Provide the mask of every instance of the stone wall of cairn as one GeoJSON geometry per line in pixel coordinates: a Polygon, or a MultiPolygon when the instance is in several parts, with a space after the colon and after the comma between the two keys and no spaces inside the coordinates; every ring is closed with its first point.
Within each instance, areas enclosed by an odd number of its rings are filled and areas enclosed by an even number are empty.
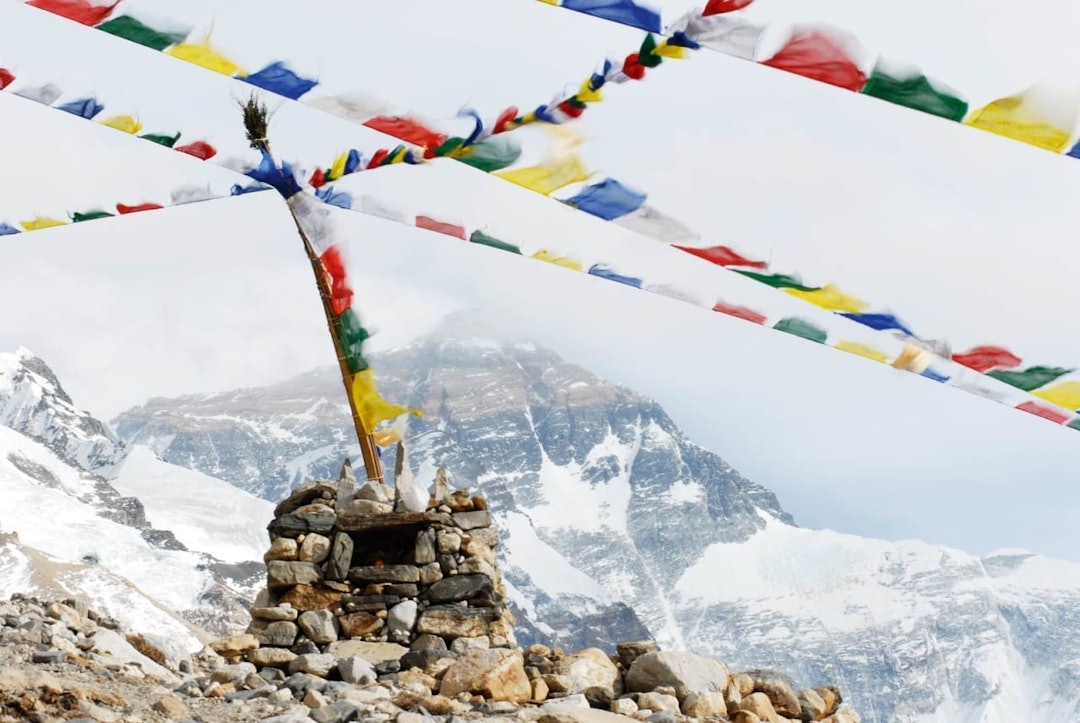
{"type": "Polygon", "coordinates": [[[348,463],[338,481],[310,481],[299,486],[275,508],[275,518],[268,526],[271,544],[264,558],[268,566],[267,586],[251,610],[253,620],[247,631],[259,641],[261,659],[288,657],[271,649],[300,654],[323,651],[328,645],[343,640],[396,643],[409,648],[421,635],[437,636],[452,650],[517,647],[513,632],[514,619],[505,604],[505,590],[495,554],[499,539],[483,496],[450,491],[441,471],[426,512],[407,512],[388,486],[370,481],[358,487],[348,463]]]}

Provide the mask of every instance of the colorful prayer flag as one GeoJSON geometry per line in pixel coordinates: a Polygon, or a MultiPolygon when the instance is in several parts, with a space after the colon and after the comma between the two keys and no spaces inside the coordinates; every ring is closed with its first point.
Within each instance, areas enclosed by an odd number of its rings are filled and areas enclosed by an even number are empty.
{"type": "Polygon", "coordinates": [[[7,69],[0,67],[0,90],[3,90],[15,80],[15,76],[7,69]]]}
{"type": "Polygon", "coordinates": [[[218,154],[216,149],[208,143],[204,141],[197,141],[188,144],[177,146],[173,150],[184,153],[203,160],[208,160],[218,154]]]}
{"type": "Polygon", "coordinates": [[[874,361],[884,363],[889,361],[889,355],[874,348],[860,343],[842,340],[836,344],[834,348],[843,351],[870,359],[874,361]]]}
{"type": "Polygon", "coordinates": [[[377,116],[362,122],[365,126],[407,142],[427,149],[432,150],[443,144],[448,139],[447,135],[428,128],[418,121],[412,118],[399,116],[377,116]]]}
{"type": "Polygon", "coordinates": [[[142,128],[141,122],[136,118],[130,115],[119,115],[110,117],[100,121],[101,124],[132,135],[139,132],[142,128]]]}
{"type": "Polygon", "coordinates": [[[919,374],[921,374],[929,368],[933,361],[933,356],[927,349],[906,342],[901,352],[892,363],[893,368],[909,371],[919,374]]]}
{"type": "Polygon", "coordinates": [[[563,0],[562,7],[608,20],[653,32],[660,32],[662,28],[660,13],[654,10],[640,6],[631,0],[563,0]]]}
{"type": "Polygon", "coordinates": [[[914,69],[904,71],[887,69],[881,59],[879,59],[861,93],[899,105],[958,122],[962,121],[968,110],[968,104],[960,97],[938,89],[926,76],[914,69]]]}
{"type": "Polygon", "coordinates": [[[608,265],[598,263],[590,267],[587,273],[594,276],[638,288],[642,288],[643,282],[640,278],[633,277],[620,274],[615,271],[608,265]]]}
{"type": "Polygon", "coordinates": [[[574,154],[538,165],[497,172],[493,175],[544,195],[548,195],[567,185],[588,179],[590,175],[579,157],[574,154]]]}
{"type": "Polygon", "coordinates": [[[909,336],[915,336],[913,332],[894,315],[883,313],[846,313],[841,315],[858,323],[873,329],[881,331],[894,330],[898,330],[909,336]]]}
{"type": "Polygon", "coordinates": [[[1022,362],[1021,358],[1004,348],[995,346],[977,346],[966,352],[952,355],[952,360],[957,363],[983,373],[995,368],[1011,369],[1017,367],[1022,362]]]}
{"type": "Polygon", "coordinates": [[[809,302],[821,308],[836,312],[853,313],[860,313],[869,304],[857,298],[843,292],[831,284],[827,285],[818,289],[807,290],[792,288],[784,288],[785,292],[809,302]]]}
{"type": "Polygon", "coordinates": [[[417,215],[415,221],[416,227],[440,233],[464,240],[466,239],[465,229],[461,226],[451,223],[439,221],[428,216],[422,215],[417,215]]]}
{"type": "Polygon", "coordinates": [[[178,131],[175,135],[171,136],[164,134],[145,134],[138,136],[141,138],[169,148],[172,148],[182,135],[178,131]]]}
{"type": "Polygon", "coordinates": [[[470,243],[475,243],[515,254],[521,255],[522,253],[519,247],[513,244],[503,241],[484,233],[479,230],[475,230],[469,237],[470,243]]]}
{"type": "Polygon", "coordinates": [[[1005,383],[1028,392],[1038,389],[1075,370],[1062,367],[1034,366],[1022,371],[1014,371],[994,370],[988,371],[987,375],[1005,383]]]}
{"type": "Polygon", "coordinates": [[[183,43],[169,47],[163,52],[174,57],[227,76],[234,77],[243,77],[247,75],[243,68],[226,57],[211,45],[208,40],[200,43],[183,43]]]}
{"type": "Polygon", "coordinates": [[[563,202],[569,205],[590,214],[609,221],[635,211],[645,202],[646,194],[631,190],[613,178],[608,178],[600,182],[587,186],[574,196],[563,202]]]}
{"type": "Polygon", "coordinates": [[[1070,118],[1067,123],[1054,119],[1036,96],[1032,88],[1022,93],[994,101],[972,113],[964,123],[970,126],[1059,153],[1067,149],[1077,113],[1075,107],[1069,109],[1070,118]]]}
{"type": "Polygon", "coordinates": [[[105,20],[120,2],[117,0],[110,5],[95,5],[86,0],[29,0],[26,4],[66,18],[87,26],[94,26],[105,20]]]}
{"type": "Polygon", "coordinates": [[[1053,422],[1057,424],[1062,424],[1069,420],[1070,415],[1062,412],[1059,410],[1043,406],[1029,400],[1017,405],[1015,408],[1017,409],[1053,422]]]}
{"type": "Polygon", "coordinates": [[[461,154],[455,154],[454,159],[485,172],[490,173],[504,169],[510,166],[518,160],[521,154],[521,148],[506,138],[488,138],[465,148],[461,154]]]}
{"type": "Polygon", "coordinates": [[[682,32],[701,45],[725,54],[753,61],[765,28],[745,21],[739,18],[724,15],[705,17],[691,12],[684,16],[673,25],[672,29],[676,32],[682,32]]]}
{"type": "Polygon", "coordinates": [[[57,219],[49,217],[40,217],[40,216],[20,223],[26,231],[32,231],[45,229],[59,226],[68,225],[67,221],[57,219]]]}
{"type": "Polygon", "coordinates": [[[546,249],[542,249],[532,254],[531,258],[549,263],[576,271],[583,271],[584,269],[582,264],[571,257],[565,256],[559,256],[546,249]]]}
{"type": "Polygon", "coordinates": [[[763,269],[767,268],[767,262],[752,260],[743,256],[729,247],[725,246],[699,247],[692,247],[672,244],[673,247],[722,267],[737,266],[742,267],[763,269]]]}
{"type": "Polygon", "coordinates": [[[282,61],[275,61],[264,68],[248,76],[244,80],[248,83],[285,97],[296,100],[316,86],[318,81],[307,79],[300,76],[292,70],[282,61]]]}
{"type": "Polygon", "coordinates": [[[164,206],[154,203],[143,203],[141,204],[129,205],[118,203],[116,207],[119,214],[124,215],[138,212],[161,209],[164,206]]]}
{"type": "Polygon", "coordinates": [[[756,324],[763,325],[767,319],[765,315],[743,306],[730,305],[722,301],[717,301],[712,310],[752,322],[756,324]]]}
{"type": "Polygon", "coordinates": [[[8,235],[12,235],[20,233],[20,230],[9,224],[0,221],[0,236],[8,235]]]}
{"type": "Polygon", "coordinates": [[[21,89],[14,92],[15,95],[37,102],[44,105],[52,105],[63,95],[63,91],[58,87],[51,83],[46,83],[45,85],[21,89]]]}
{"type": "Polygon", "coordinates": [[[114,216],[114,214],[103,210],[92,210],[85,212],[76,212],[72,214],[72,222],[75,223],[112,217],[114,216]]]}
{"type": "Polygon", "coordinates": [[[164,31],[155,29],[128,15],[122,15],[110,19],[100,24],[96,25],[96,29],[103,31],[155,50],[162,51],[172,45],[180,43],[188,36],[189,30],[164,31]]]}
{"type": "Polygon", "coordinates": [[[688,226],[648,205],[643,205],[634,212],[618,218],[614,222],[618,225],[640,234],[668,243],[684,242],[688,243],[699,239],[700,235],[688,226]]]}
{"type": "Polygon", "coordinates": [[[100,113],[105,108],[93,97],[89,97],[71,101],[57,106],[58,109],[68,112],[88,120],[100,113]]]}
{"type": "Polygon", "coordinates": [[[1074,412],[1080,409],[1080,381],[1065,381],[1034,391],[1032,395],[1063,408],[1074,412]]]}
{"type": "Polygon", "coordinates": [[[801,280],[798,276],[783,274],[763,274],[751,271],[740,269],[734,269],[735,272],[759,282],[770,286],[774,288],[787,289],[792,289],[807,292],[818,290],[819,287],[810,287],[803,285],[801,280]]]}
{"type": "Polygon", "coordinates": [[[709,0],[701,14],[703,16],[711,16],[740,10],[751,4],[754,0],[709,0]]]}
{"type": "Polygon", "coordinates": [[[404,414],[409,413],[418,417],[423,416],[422,411],[390,403],[381,396],[377,390],[372,370],[368,368],[355,374],[352,385],[352,395],[355,406],[365,429],[371,432],[380,422],[392,420],[404,414]]]}
{"type": "Polygon", "coordinates": [[[867,78],[835,32],[827,32],[821,29],[797,28],[783,47],[762,64],[853,91],[860,91],[867,82],[867,78]]]}
{"type": "Polygon", "coordinates": [[[777,322],[773,327],[776,330],[804,338],[815,342],[824,344],[827,340],[827,332],[804,319],[793,317],[786,317],[777,322]]]}

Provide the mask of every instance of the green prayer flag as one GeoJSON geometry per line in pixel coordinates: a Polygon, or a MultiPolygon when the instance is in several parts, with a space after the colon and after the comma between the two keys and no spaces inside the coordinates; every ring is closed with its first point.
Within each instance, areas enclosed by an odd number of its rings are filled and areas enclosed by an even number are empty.
{"type": "Polygon", "coordinates": [[[929,79],[923,74],[916,72],[912,74],[891,73],[884,69],[879,60],[861,93],[899,105],[959,122],[967,115],[968,105],[962,98],[937,90],[929,79]]]}
{"type": "Polygon", "coordinates": [[[747,270],[733,269],[736,273],[742,274],[747,277],[775,288],[788,288],[800,291],[815,291],[820,289],[820,287],[811,287],[803,285],[800,279],[794,276],[783,274],[764,274],[747,270]]]}
{"type": "Polygon", "coordinates": [[[802,319],[791,317],[786,317],[777,322],[773,328],[780,331],[791,334],[819,343],[825,343],[827,339],[827,332],[802,319]]]}
{"type": "Polygon", "coordinates": [[[1076,418],[1068,423],[1066,426],[1073,429],[1080,430],[1080,418],[1076,418]]]}
{"type": "Polygon", "coordinates": [[[154,142],[167,147],[172,148],[181,137],[181,133],[177,132],[174,136],[170,136],[162,134],[144,134],[139,136],[140,138],[154,142]]]}
{"type": "Polygon", "coordinates": [[[368,369],[369,365],[363,355],[363,344],[370,337],[370,333],[363,327],[353,309],[349,308],[336,319],[342,350],[351,373],[355,374],[368,369]]]}
{"type": "Polygon", "coordinates": [[[521,154],[521,149],[506,138],[490,138],[469,147],[469,153],[457,159],[461,162],[488,173],[504,169],[516,162],[521,154]]]}
{"type": "Polygon", "coordinates": [[[663,58],[655,52],[657,48],[657,42],[651,32],[646,37],[641,46],[638,55],[638,63],[647,68],[655,68],[661,64],[663,58]]]}
{"type": "Polygon", "coordinates": [[[458,149],[464,143],[465,139],[460,137],[451,137],[435,148],[432,152],[437,157],[443,157],[458,149]]]}
{"type": "Polygon", "coordinates": [[[122,15],[108,20],[94,27],[100,30],[159,51],[163,50],[172,45],[180,43],[187,37],[187,32],[169,32],[157,30],[128,15],[122,15]]]}
{"type": "Polygon", "coordinates": [[[1073,369],[1058,367],[1036,366],[1020,371],[996,370],[988,371],[987,375],[1007,384],[1029,392],[1035,390],[1052,382],[1062,376],[1071,373],[1073,369]]]}
{"type": "Polygon", "coordinates": [[[102,210],[92,210],[85,212],[76,212],[72,214],[72,221],[75,223],[111,217],[115,214],[102,210]]]}
{"type": "Polygon", "coordinates": [[[519,255],[522,255],[521,249],[515,245],[500,240],[486,234],[476,229],[471,235],[469,239],[470,242],[480,244],[519,255]]]}

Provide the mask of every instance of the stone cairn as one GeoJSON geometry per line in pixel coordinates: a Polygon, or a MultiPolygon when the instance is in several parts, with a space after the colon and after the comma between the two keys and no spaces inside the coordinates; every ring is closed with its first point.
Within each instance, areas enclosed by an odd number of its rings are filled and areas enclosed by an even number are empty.
{"type": "MultiPolygon", "coordinates": [[[[256,601],[247,633],[214,642],[202,657],[221,656],[221,670],[237,670],[226,699],[273,691],[268,698],[293,707],[288,714],[268,720],[312,720],[323,723],[357,720],[373,723],[462,723],[462,718],[508,717],[541,723],[600,723],[598,715],[612,722],[689,723],[698,720],[739,723],[787,723],[795,721],[859,723],[859,715],[844,705],[835,687],[798,689],[786,675],[765,669],[733,673],[720,661],[690,653],[659,650],[653,641],[618,644],[616,656],[593,647],[571,654],[539,644],[518,648],[495,551],[499,541],[484,497],[451,490],[441,469],[426,510],[408,512],[387,486],[371,481],[359,487],[347,462],[339,481],[307,481],[277,506],[270,530],[267,586],[256,601]]],[[[196,688],[177,691],[198,696],[196,688]]]]}

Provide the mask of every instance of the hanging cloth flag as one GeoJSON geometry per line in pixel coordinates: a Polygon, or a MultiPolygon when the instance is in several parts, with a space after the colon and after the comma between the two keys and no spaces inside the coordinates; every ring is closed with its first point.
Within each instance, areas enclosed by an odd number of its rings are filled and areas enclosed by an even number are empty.
{"type": "Polygon", "coordinates": [[[727,246],[718,246],[699,248],[672,244],[673,247],[722,267],[736,266],[743,267],[763,269],[767,268],[767,263],[763,261],[757,261],[746,258],[727,246]]]}
{"type": "Polygon", "coordinates": [[[130,115],[119,115],[110,117],[100,121],[101,124],[132,135],[139,132],[142,128],[141,122],[136,118],[130,115]]]}
{"type": "Polygon", "coordinates": [[[1080,410],[1080,381],[1064,381],[1033,392],[1033,395],[1062,408],[1074,411],[1080,410]]]}
{"type": "Polygon", "coordinates": [[[730,305],[722,301],[717,301],[712,310],[745,320],[756,324],[763,325],[767,319],[765,315],[742,306],[730,305]]]}
{"type": "Polygon", "coordinates": [[[95,26],[97,29],[158,51],[163,51],[170,46],[180,43],[189,35],[190,29],[167,31],[155,29],[128,15],[120,15],[95,26]]]}
{"type": "Polygon", "coordinates": [[[173,136],[162,134],[145,134],[138,136],[141,138],[169,148],[172,148],[182,135],[178,132],[173,136]]]}
{"type": "Polygon", "coordinates": [[[804,319],[792,317],[786,317],[777,322],[773,327],[776,330],[804,338],[815,342],[824,344],[827,340],[827,332],[819,328],[810,322],[804,319]]]}
{"type": "Polygon", "coordinates": [[[1066,426],[1071,429],[1080,430],[1080,418],[1077,418],[1068,423],[1066,426]]]}
{"type": "Polygon", "coordinates": [[[95,5],[85,0],[30,0],[26,4],[66,18],[87,26],[95,26],[105,20],[113,11],[119,3],[119,0],[109,5],[95,5]]]}
{"type": "Polygon", "coordinates": [[[564,157],[538,165],[497,172],[495,176],[542,194],[547,195],[569,184],[586,180],[590,175],[580,158],[575,154],[570,154],[564,157]]]}
{"type": "Polygon", "coordinates": [[[621,217],[615,220],[616,224],[640,234],[668,243],[684,242],[688,243],[700,239],[700,235],[688,226],[648,205],[644,205],[632,213],[621,217]]]}
{"type": "Polygon", "coordinates": [[[349,308],[344,311],[335,321],[341,342],[343,353],[349,369],[351,373],[358,373],[369,368],[369,364],[363,354],[363,345],[370,337],[370,333],[361,324],[358,316],[353,309],[349,308]]]}
{"type": "Polygon", "coordinates": [[[1044,92],[1037,88],[1031,88],[1019,94],[997,100],[971,113],[964,124],[1059,153],[1068,147],[1071,133],[1076,120],[1077,108],[1075,103],[1066,108],[1057,103],[1051,103],[1044,92]]]}
{"type": "Polygon", "coordinates": [[[562,7],[652,32],[660,32],[662,27],[660,13],[649,8],[641,7],[631,0],[563,0],[562,7]]]}
{"type": "Polygon", "coordinates": [[[501,170],[510,166],[518,160],[521,154],[521,148],[506,138],[489,138],[469,146],[459,155],[453,156],[456,160],[485,172],[490,173],[501,170]]]}
{"type": "Polygon", "coordinates": [[[75,223],[112,217],[115,215],[111,213],[103,210],[92,210],[85,212],[76,212],[72,214],[72,222],[75,223]]]}
{"type": "Polygon", "coordinates": [[[952,355],[952,360],[957,363],[983,373],[995,368],[1011,369],[1017,367],[1022,362],[1021,358],[1004,348],[993,346],[977,346],[966,352],[952,355]]]}
{"type": "Polygon", "coordinates": [[[835,345],[834,348],[878,362],[884,363],[889,361],[889,355],[874,348],[860,343],[842,340],[835,345]]]}
{"type": "Polygon", "coordinates": [[[734,17],[726,16],[704,17],[694,13],[689,13],[674,23],[670,31],[681,32],[701,45],[725,54],[753,61],[765,28],[734,17]]]}
{"type": "Polygon", "coordinates": [[[381,422],[395,419],[403,414],[410,413],[418,417],[423,416],[421,411],[403,406],[390,403],[381,396],[377,390],[372,370],[368,368],[356,373],[353,378],[352,395],[357,410],[365,429],[372,430],[381,422]]]}
{"type": "Polygon", "coordinates": [[[230,196],[236,196],[263,191],[272,188],[272,186],[258,181],[255,181],[247,185],[233,184],[230,189],[230,196]]]}
{"type": "Polygon", "coordinates": [[[200,202],[218,198],[218,196],[212,192],[208,186],[203,187],[188,185],[176,189],[172,191],[171,196],[173,205],[181,205],[200,202]]]}
{"type": "Polygon", "coordinates": [[[919,374],[924,373],[929,368],[933,361],[933,356],[928,350],[913,344],[906,343],[903,348],[899,356],[892,362],[892,366],[897,369],[909,371],[919,374]]]}
{"type": "Polygon", "coordinates": [[[330,303],[335,316],[339,316],[351,307],[354,293],[348,284],[346,264],[341,247],[335,245],[326,249],[319,257],[323,272],[327,278],[330,289],[330,303]]]}
{"type": "Polygon", "coordinates": [[[858,313],[867,307],[867,303],[843,292],[831,284],[827,285],[818,289],[807,290],[791,288],[785,288],[785,292],[802,299],[822,308],[835,312],[858,313]]]}
{"type": "Polygon", "coordinates": [[[26,231],[32,231],[45,229],[59,226],[68,225],[67,221],[57,219],[48,217],[39,217],[33,219],[21,222],[21,224],[26,231]]]}
{"type": "Polygon", "coordinates": [[[371,195],[362,195],[358,201],[360,211],[365,214],[382,218],[399,223],[406,224],[408,223],[403,213],[396,209],[389,207],[371,195]]]}
{"type": "Polygon", "coordinates": [[[243,77],[247,75],[243,68],[226,57],[212,46],[208,38],[200,43],[183,43],[169,47],[164,52],[169,55],[218,73],[232,77],[243,77]]]}
{"type": "Polygon", "coordinates": [[[584,270],[583,265],[571,257],[565,256],[559,256],[546,249],[542,249],[531,255],[531,258],[580,272],[584,270]]]}
{"type": "Polygon", "coordinates": [[[754,0],[709,0],[701,14],[703,16],[710,16],[737,11],[749,6],[754,0]]]}
{"type": "Polygon", "coordinates": [[[866,84],[860,91],[864,94],[899,105],[958,122],[962,121],[968,110],[968,103],[957,95],[935,87],[935,84],[915,68],[888,68],[884,60],[879,58],[866,84]]]}
{"type": "Polygon", "coordinates": [[[858,323],[873,329],[881,331],[894,330],[898,330],[909,336],[915,336],[913,332],[895,316],[891,314],[881,313],[868,313],[864,314],[856,313],[845,313],[841,315],[858,323]]]}
{"type": "Polygon", "coordinates": [[[987,371],[987,375],[1005,383],[1028,392],[1038,389],[1075,370],[1061,367],[1034,366],[1022,371],[1011,371],[995,370],[987,371]]]}
{"type": "Polygon", "coordinates": [[[8,235],[12,235],[20,233],[20,230],[4,222],[0,222],[0,236],[8,235]]]}
{"type": "Polygon", "coordinates": [[[208,143],[204,141],[195,141],[195,142],[175,147],[174,150],[193,156],[202,160],[208,160],[217,155],[216,149],[208,143]]]}
{"type": "Polygon", "coordinates": [[[145,203],[133,205],[129,205],[118,203],[116,206],[118,213],[122,215],[139,212],[162,209],[162,205],[154,203],[145,203]]]}
{"type": "Polygon", "coordinates": [[[315,191],[315,196],[325,203],[339,207],[347,210],[351,210],[353,201],[351,194],[344,191],[335,191],[331,186],[326,186],[315,191]]]}
{"type": "Polygon", "coordinates": [[[631,190],[613,178],[608,178],[600,182],[587,186],[574,196],[563,202],[569,205],[590,214],[609,221],[635,211],[645,202],[646,194],[631,190]]]}
{"type": "Polygon", "coordinates": [[[275,61],[257,72],[247,76],[244,80],[251,84],[274,93],[296,100],[316,86],[318,81],[303,78],[285,65],[284,61],[275,61]]]}
{"type": "Polygon", "coordinates": [[[362,92],[351,92],[343,94],[304,99],[304,103],[320,109],[338,117],[360,123],[364,123],[374,117],[386,113],[389,109],[387,104],[362,92]]]}
{"type": "Polygon", "coordinates": [[[7,69],[0,67],[0,90],[3,90],[15,80],[15,76],[7,69]]]}
{"type": "Polygon", "coordinates": [[[776,288],[785,289],[792,289],[807,292],[818,290],[819,287],[809,287],[802,284],[801,279],[796,276],[784,274],[765,274],[739,269],[734,269],[735,272],[759,282],[776,288]]]}
{"type": "Polygon", "coordinates": [[[926,368],[921,374],[921,376],[940,383],[945,383],[950,380],[950,376],[936,371],[932,368],[926,368]]]}
{"type": "Polygon", "coordinates": [[[484,233],[479,230],[475,230],[469,237],[470,242],[490,247],[514,254],[521,255],[522,253],[519,247],[513,244],[503,241],[484,233]]]}
{"type": "Polygon", "coordinates": [[[446,222],[439,221],[433,218],[423,215],[417,215],[415,221],[416,227],[440,233],[464,240],[466,240],[465,229],[458,225],[446,222]]]}
{"type": "Polygon", "coordinates": [[[1069,420],[1070,416],[1058,410],[1049,408],[1038,404],[1032,401],[1026,401],[1014,407],[1017,409],[1053,422],[1058,424],[1062,424],[1069,420]]]}
{"type": "Polygon", "coordinates": [[[61,89],[52,83],[48,83],[41,86],[23,89],[15,91],[15,95],[46,105],[51,105],[59,99],[63,93],[61,89]]]}
{"type": "Polygon", "coordinates": [[[398,116],[377,116],[364,121],[363,125],[396,138],[432,151],[448,140],[447,135],[428,128],[415,119],[398,116]]]}
{"type": "Polygon", "coordinates": [[[100,113],[105,108],[93,97],[86,98],[75,100],[57,106],[58,109],[74,114],[88,120],[100,113]]]}
{"type": "Polygon", "coordinates": [[[607,265],[598,263],[590,267],[587,273],[597,277],[627,285],[640,289],[643,285],[643,281],[639,278],[619,274],[607,265]]]}
{"type": "Polygon", "coordinates": [[[835,31],[811,28],[796,28],[789,40],[778,52],[762,64],[853,91],[860,91],[868,79],[845,46],[849,44],[846,38],[842,39],[835,31]]]}

